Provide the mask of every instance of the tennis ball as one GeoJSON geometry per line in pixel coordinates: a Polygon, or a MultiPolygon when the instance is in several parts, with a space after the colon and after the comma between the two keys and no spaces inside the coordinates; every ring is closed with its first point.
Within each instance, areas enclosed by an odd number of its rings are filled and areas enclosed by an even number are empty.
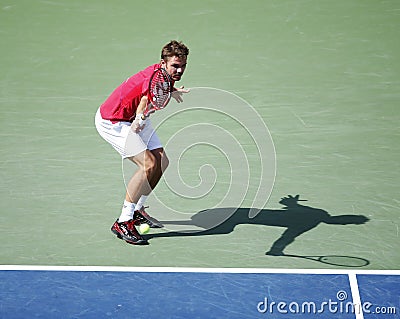
{"type": "Polygon", "coordinates": [[[145,234],[149,232],[150,228],[150,227],[147,223],[143,223],[145,224],[142,224],[139,226],[139,230],[141,234],[145,234]]]}

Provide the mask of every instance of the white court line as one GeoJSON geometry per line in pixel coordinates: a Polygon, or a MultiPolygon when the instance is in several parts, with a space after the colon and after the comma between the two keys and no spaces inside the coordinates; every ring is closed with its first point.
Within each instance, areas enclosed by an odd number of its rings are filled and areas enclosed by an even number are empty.
{"type": "Polygon", "coordinates": [[[353,303],[355,311],[356,319],[364,319],[362,305],[359,290],[356,274],[357,273],[351,272],[353,273],[349,273],[349,279],[353,303]]]}
{"type": "Polygon", "coordinates": [[[129,267],[107,266],[56,266],[34,265],[0,265],[0,271],[14,270],[27,271],[59,271],[104,272],[127,272],[172,273],[237,273],[255,273],[266,274],[270,273],[289,274],[343,274],[348,275],[353,274],[382,275],[400,275],[400,270],[363,270],[333,269],[295,269],[261,268],[205,268],[169,267],[129,267]]]}

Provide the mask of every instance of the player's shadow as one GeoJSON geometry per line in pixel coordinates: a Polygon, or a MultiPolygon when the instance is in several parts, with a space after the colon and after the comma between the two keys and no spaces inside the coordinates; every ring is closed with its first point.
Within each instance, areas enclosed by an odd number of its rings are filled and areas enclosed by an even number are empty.
{"type": "Polygon", "coordinates": [[[268,255],[280,256],[284,255],[284,249],[296,239],[300,235],[316,227],[321,223],[333,225],[358,225],[366,223],[369,219],[362,215],[344,215],[332,216],[325,210],[299,204],[299,195],[293,196],[290,195],[281,199],[280,203],[284,208],[275,210],[269,209],[263,209],[253,218],[249,217],[249,208],[220,208],[205,210],[193,215],[190,220],[180,221],[162,221],[168,229],[168,225],[185,225],[199,227],[206,230],[197,231],[179,232],[176,231],[150,234],[146,238],[175,237],[201,236],[210,235],[227,234],[232,232],[236,226],[244,224],[273,226],[286,228],[282,235],[275,241],[266,253],[268,255]]]}

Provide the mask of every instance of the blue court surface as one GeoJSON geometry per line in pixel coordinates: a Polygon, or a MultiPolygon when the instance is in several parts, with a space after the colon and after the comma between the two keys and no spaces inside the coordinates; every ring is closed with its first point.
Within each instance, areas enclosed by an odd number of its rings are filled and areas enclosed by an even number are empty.
{"type": "Polygon", "coordinates": [[[400,271],[301,270],[236,269],[154,268],[94,267],[74,267],[2,266],[0,272],[1,282],[0,318],[357,318],[399,318],[400,278],[400,271]]]}

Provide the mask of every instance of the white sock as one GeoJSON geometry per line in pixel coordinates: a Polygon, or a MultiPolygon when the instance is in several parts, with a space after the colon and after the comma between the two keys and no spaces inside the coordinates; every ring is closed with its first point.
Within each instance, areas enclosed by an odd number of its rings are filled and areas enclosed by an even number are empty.
{"type": "Polygon", "coordinates": [[[148,196],[142,195],[139,199],[136,205],[135,210],[140,210],[144,205],[145,201],[146,201],[148,196]]]}
{"type": "Polygon", "coordinates": [[[129,220],[133,218],[134,211],[135,209],[136,203],[132,203],[125,200],[124,201],[124,202],[121,214],[118,220],[118,222],[124,222],[129,220]]]}

